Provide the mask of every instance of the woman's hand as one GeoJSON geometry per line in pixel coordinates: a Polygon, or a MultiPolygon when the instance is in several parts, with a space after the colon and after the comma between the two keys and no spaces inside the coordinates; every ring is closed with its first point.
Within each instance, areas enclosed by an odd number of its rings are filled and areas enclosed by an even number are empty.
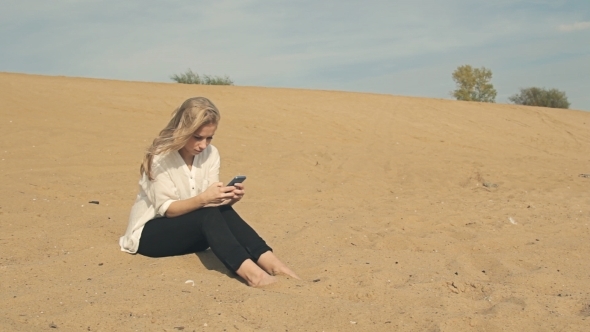
{"type": "Polygon", "coordinates": [[[228,204],[232,204],[238,201],[244,193],[243,190],[243,186],[239,189],[233,186],[226,186],[221,182],[217,182],[208,187],[205,191],[196,196],[192,197],[188,199],[175,201],[170,204],[165,214],[169,218],[170,218],[185,214],[203,207],[214,207],[228,204]]]}
{"type": "Polygon", "coordinates": [[[236,183],[234,186],[235,189],[233,191],[233,196],[229,204],[233,204],[237,202],[242,199],[242,198],[245,194],[245,188],[243,184],[244,183],[236,183]]]}
{"type": "Polygon", "coordinates": [[[203,192],[201,194],[206,206],[216,206],[226,204],[235,197],[234,191],[235,191],[233,186],[226,187],[222,182],[214,183],[210,186],[203,192]]]}

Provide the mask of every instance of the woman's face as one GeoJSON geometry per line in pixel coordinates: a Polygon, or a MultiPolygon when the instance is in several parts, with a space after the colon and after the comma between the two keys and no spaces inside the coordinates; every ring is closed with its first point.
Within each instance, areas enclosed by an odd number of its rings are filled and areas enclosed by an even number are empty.
{"type": "Polygon", "coordinates": [[[217,124],[209,124],[201,127],[195,132],[180,151],[181,155],[192,156],[198,155],[200,153],[210,144],[214,134],[217,128],[217,124]]]}

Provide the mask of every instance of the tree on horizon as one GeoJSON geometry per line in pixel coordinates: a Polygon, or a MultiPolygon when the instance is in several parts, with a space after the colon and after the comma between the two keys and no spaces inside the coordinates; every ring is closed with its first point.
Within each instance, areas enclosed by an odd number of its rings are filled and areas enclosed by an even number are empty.
{"type": "Polygon", "coordinates": [[[493,86],[490,82],[492,77],[492,72],[484,67],[478,68],[474,68],[470,65],[461,65],[452,74],[453,79],[456,83],[457,88],[451,94],[458,100],[484,102],[494,103],[497,93],[493,86]]]}

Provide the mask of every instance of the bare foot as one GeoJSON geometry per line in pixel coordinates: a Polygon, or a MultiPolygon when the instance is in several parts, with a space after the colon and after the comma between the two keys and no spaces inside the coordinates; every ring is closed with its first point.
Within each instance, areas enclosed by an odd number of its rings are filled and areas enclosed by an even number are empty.
{"type": "Polygon", "coordinates": [[[290,269],[287,265],[280,261],[276,255],[272,251],[268,251],[263,254],[259,257],[257,264],[265,271],[269,274],[274,276],[275,275],[286,275],[296,279],[301,280],[302,279],[290,269]]]}
{"type": "Polygon", "coordinates": [[[248,285],[255,288],[261,288],[265,286],[273,284],[279,281],[278,280],[275,276],[272,276],[265,273],[265,276],[256,282],[251,283],[249,282],[248,281],[248,285]]]}
{"type": "Polygon", "coordinates": [[[278,281],[276,277],[270,275],[263,270],[255,263],[249,259],[244,261],[236,273],[246,281],[249,286],[254,287],[263,287],[269,285],[278,281]]]}

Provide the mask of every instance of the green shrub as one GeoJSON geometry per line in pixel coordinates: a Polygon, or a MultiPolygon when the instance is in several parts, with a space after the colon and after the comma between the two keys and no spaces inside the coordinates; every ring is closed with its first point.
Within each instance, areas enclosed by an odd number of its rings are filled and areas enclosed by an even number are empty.
{"type": "Polygon", "coordinates": [[[547,89],[535,87],[531,87],[529,88],[521,88],[519,93],[507,98],[513,103],[521,105],[536,106],[568,109],[570,105],[565,92],[554,89],[547,89]]]}
{"type": "Polygon", "coordinates": [[[492,77],[492,72],[484,67],[480,68],[473,68],[469,65],[464,65],[457,68],[452,75],[453,79],[456,83],[457,89],[452,92],[452,94],[457,100],[470,101],[487,102],[494,103],[497,93],[490,81],[492,77]]]}
{"type": "Polygon", "coordinates": [[[216,76],[204,75],[200,76],[199,74],[195,73],[189,68],[186,72],[179,75],[175,74],[170,77],[174,82],[185,84],[191,84],[214,85],[233,85],[233,81],[227,75],[222,77],[220,76],[216,76]]]}

